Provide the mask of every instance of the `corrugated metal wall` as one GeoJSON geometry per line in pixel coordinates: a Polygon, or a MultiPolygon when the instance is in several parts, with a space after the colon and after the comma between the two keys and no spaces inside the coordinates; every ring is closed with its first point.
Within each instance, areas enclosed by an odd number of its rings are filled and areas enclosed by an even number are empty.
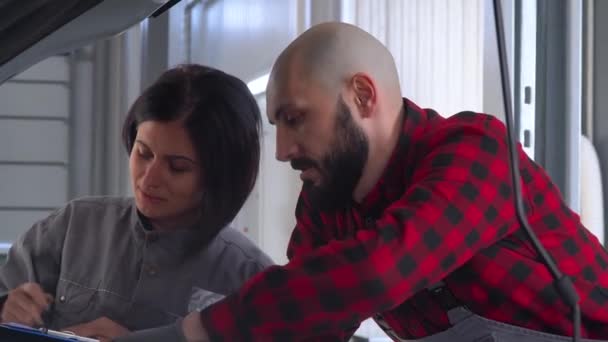
{"type": "Polygon", "coordinates": [[[0,242],[12,241],[35,221],[44,217],[53,209],[62,205],[68,198],[70,106],[70,76],[69,57],[59,56],[50,58],[36,65],[0,86],[0,242]]]}
{"type": "Polygon", "coordinates": [[[6,250],[8,245],[37,221],[44,218],[53,210],[63,206],[72,198],[89,195],[124,195],[130,192],[126,155],[120,137],[122,124],[128,108],[140,91],[141,55],[138,51],[141,44],[139,28],[135,27],[124,34],[79,50],[68,56],[56,56],[44,60],[0,86],[0,253],[6,250]]]}

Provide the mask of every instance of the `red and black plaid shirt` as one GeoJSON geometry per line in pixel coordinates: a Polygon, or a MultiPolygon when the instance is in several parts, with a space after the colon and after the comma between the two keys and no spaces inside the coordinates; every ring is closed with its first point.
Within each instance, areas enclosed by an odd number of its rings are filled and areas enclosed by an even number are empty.
{"type": "MultiPolygon", "coordinates": [[[[382,177],[363,201],[338,212],[320,212],[310,203],[306,192],[302,191],[296,211],[297,223],[288,249],[289,263],[284,266],[274,266],[254,277],[239,291],[201,313],[202,321],[214,341],[242,341],[343,340],[349,338],[362,320],[379,313],[397,334],[405,338],[421,338],[449,328],[447,315],[427,287],[443,279],[455,297],[476,313],[491,319],[546,332],[571,335],[570,309],[563,303],[553,286],[553,279],[539,258],[516,219],[509,176],[505,127],[499,120],[487,115],[464,112],[446,119],[431,110],[420,108],[405,99],[403,133],[382,177]]],[[[582,336],[608,339],[608,254],[593,235],[582,226],[578,216],[568,208],[545,172],[525,155],[520,147],[520,165],[524,199],[530,224],[562,271],[572,277],[581,298],[582,336]]]]}

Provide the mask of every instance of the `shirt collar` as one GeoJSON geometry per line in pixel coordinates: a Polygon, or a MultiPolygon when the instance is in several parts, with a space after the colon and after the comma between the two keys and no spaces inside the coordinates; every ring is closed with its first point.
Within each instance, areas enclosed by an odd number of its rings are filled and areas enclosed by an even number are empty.
{"type": "Polygon", "coordinates": [[[402,195],[413,170],[413,165],[409,165],[409,161],[413,159],[413,154],[415,149],[412,142],[417,140],[423,134],[426,129],[428,119],[427,112],[419,107],[414,103],[406,98],[403,98],[403,106],[401,111],[402,121],[402,129],[401,134],[384,171],[374,187],[363,199],[357,207],[364,212],[368,212],[373,216],[379,217],[381,213],[385,208],[386,201],[393,201],[397,199],[402,195]]]}
{"type": "Polygon", "coordinates": [[[203,248],[204,242],[200,241],[202,235],[198,229],[203,229],[203,227],[197,227],[178,229],[171,231],[158,231],[152,230],[147,220],[138,210],[134,199],[133,198],[131,209],[131,228],[136,241],[143,243],[155,243],[174,254],[182,256],[199,249],[203,248]]]}

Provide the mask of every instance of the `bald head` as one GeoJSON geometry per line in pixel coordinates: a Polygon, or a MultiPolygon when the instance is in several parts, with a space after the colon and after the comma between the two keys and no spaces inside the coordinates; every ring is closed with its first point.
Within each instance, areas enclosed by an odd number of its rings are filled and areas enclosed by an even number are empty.
{"type": "Polygon", "coordinates": [[[267,89],[267,111],[269,122],[276,125],[276,156],[278,160],[291,162],[294,169],[301,170],[301,178],[317,195],[317,201],[325,203],[343,203],[344,198],[360,200],[377,181],[390,157],[400,135],[403,103],[396,66],[393,58],[387,48],[371,35],[352,25],[341,23],[326,23],[312,27],[297,38],[281,53],[272,69],[267,89]]]}
{"type": "Polygon", "coordinates": [[[349,24],[332,22],[317,25],[304,32],[281,53],[274,66],[270,76],[269,92],[273,86],[284,86],[290,78],[295,77],[323,88],[327,91],[338,91],[341,85],[357,73],[364,73],[370,76],[376,83],[379,93],[388,99],[401,104],[401,95],[398,74],[393,57],[386,47],[374,37],[360,28],[349,24]]]}

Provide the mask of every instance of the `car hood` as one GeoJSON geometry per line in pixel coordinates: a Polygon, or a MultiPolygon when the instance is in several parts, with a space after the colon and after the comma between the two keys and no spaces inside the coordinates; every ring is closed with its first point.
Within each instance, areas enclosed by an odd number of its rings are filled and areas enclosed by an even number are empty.
{"type": "Polygon", "coordinates": [[[115,35],[151,16],[157,16],[180,0],[20,0],[2,0],[0,4],[0,84],[25,69],[50,56],[71,51],[99,39],[115,35]]]}

